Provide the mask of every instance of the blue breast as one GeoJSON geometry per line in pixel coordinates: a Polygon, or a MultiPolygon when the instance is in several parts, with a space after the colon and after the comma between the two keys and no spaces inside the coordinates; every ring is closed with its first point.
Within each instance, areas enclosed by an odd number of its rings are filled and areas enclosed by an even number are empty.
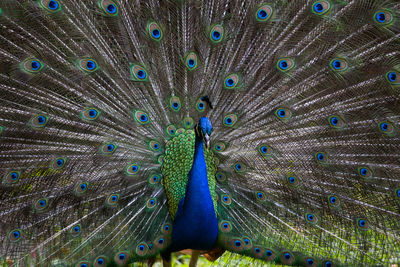
{"type": "Polygon", "coordinates": [[[189,177],[185,197],[180,200],[177,213],[173,225],[172,240],[171,251],[178,251],[184,249],[208,250],[213,248],[217,239],[218,229],[218,224],[208,184],[206,164],[203,151],[203,141],[196,140],[194,157],[192,169],[189,173],[189,177]]]}

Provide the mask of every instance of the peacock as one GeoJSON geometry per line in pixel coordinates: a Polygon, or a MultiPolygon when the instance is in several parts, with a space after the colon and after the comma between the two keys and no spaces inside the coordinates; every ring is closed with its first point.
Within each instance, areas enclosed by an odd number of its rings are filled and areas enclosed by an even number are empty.
{"type": "Polygon", "coordinates": [[[137,264],[172,266],[175,252],[191,251],[191,266],[196,266],[199,256],[213,262],[230,253],[255,265],[324,266],[397,266],[400,262],[400,2],[396,0],[206,0],[2,0],[0,6],[0,266],[74,266],[78,267],[125,266],[137,264]]]}

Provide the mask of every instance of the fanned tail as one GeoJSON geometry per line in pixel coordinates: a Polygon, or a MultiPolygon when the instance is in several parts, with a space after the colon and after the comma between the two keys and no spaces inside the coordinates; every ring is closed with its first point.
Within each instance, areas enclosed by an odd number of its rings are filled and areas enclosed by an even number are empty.
{"type": "Polygon", "coordinates": [[[216,185],[219,234],[215,249],[204,253],[213,261],[226,250],[257,259],[288,265],[319,266],[383,265],[396,262],[400,253],[400,161],[399,119],[400,50],[399,3],[392,1],[271,1],[267,3],[248,1],[135,1],[119,0],[58,1],[52,0],[24,1],[5,0],[0,5],[0,158],[1,184],[0,233],[2,262],[21,266],[28,265],[102,266],[114,264],[121,265],[154,258],[167,250],[171,242],[172,222],[162,181],[162,167],[167,142],[191,129],[201,116],[209,117],[213,124],[212,147],[216,163],[216,185]]]}

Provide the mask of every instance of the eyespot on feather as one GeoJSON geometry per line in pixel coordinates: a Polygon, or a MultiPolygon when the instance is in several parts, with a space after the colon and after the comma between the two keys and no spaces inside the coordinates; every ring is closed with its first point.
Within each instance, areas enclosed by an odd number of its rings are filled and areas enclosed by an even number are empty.
{"type": "Polygon", "coordinates": [[[47,198],[41,198],[37,200],[36,200],[33,205],[34,210],[38,213],[44,212],[47,208],[49,204],[49,202],[47,198]]]}
{"type": "Polygon", "coordinates": [[[292,113],[289,109],[285,108],[281,107],[283,108],[278,108],[275,112],[275,116],[280,120],[284,122],[290,121],[288,120],[291,119],[292,115],[292,113]]]}
{"type": "Polygon", "coordinates": [[[77,65],[80,70],[85,73],[89,74],[94,72],[99,69],[99,67],[95,59],[89,57],[85,57],[85,58],[80,59],[77,61],[77,65]]]}
{"type": "Polygon", "coordinates": [[[219,223],[219,227],[220,231],[222,231],[224,233],[229,233],[232,229],[231,223],[228,221],[222,221],[219,223]]]}
{"type": "Polygon", "coordinates": [[[80,116],[83,120],[88,121],[93,121],[97,119],[100,115],[100,111],[97,109],[93,107],[85,107],[80,114],[80,116]]]}
{"type": "Polygon", "coordinates": [[[282,72],[287,72],[291,70],[295,67],[295,63],[294,59],[290,58],[282,58],[277,61],[277,69],[282,72]]]}
{"type": "Polygon", "coordinates": [[[99,151],[101,154],[106,155],[111,155],[116,151],[117,147],[117,145],[113,143],[107,142],[108,143],[104,143],[101,147],[100,145],[99,151]]]}
{"type": "Polygon", "coordinates": [[[148,210],[150,210],[154,209],[157,205],[158,203],[157,198],[151,198],[146,201],[146,206],[148,210]]]}
{"type": "Polygon", "coordinates": [[[185,129],[191,129],[193,126],[194,125],[194,121],[192,117],[186,117],[182,120],[182,124],[185,129]]]}
{"type": "Polygon", "coordinates": [[[3,183],[6,184],[14,184],[18,183],[19,180],[21,176],[21,172],[20,171],[16,171],[12,170],[13,171],[10,171],[6,174],[3,177],[3,183]]]}
{"type": "Polygon", "coordinates": [[[388,72],[387,72],[385,76],[386,79],[389,83],[391,85],[394,87],[399,87],[400,85],[400,72],[396,70],[392,70],[388,72]]]}
{"type": "Polygon", "coordinates": [[[291,265],[295,260],[295,258],[292,252],[288,251],[285,251],[280,254],[280,262],[286,265],[291,265]]]}
{"type": "Polygon", "coordinates": [[[257,21],[261,22],[265,22],[269,21],[273,17],[274,11],[273,7],[268,4],[265,4],[260,7],[259,7],[255,13],[255,17],[257,21]]]}
{"type": "Polygon", "coordinates": [[[264,158],[268,158],[272,156],[273,154],[273,150],[269,145],[265,144],[260,144],[262,145],[258,146],[257,150],[264,158]]]}
{"type": "Polygon", "coordinates": [[[146,69],[140,65],[139,64],[131,63],[130,67],[130,71],[131,75],[133,81],[139,81],[143,82],[148,80],[148,77],[146,69]]]}
{"type": "Polygon", "coordinates": [[[195,106],[196,110],[201,113],[202,112],[204,112],[207,105],[207,103],[200,98],[199,98],[196,103],[195,106]]]}
{"type": "Polygon", "coordinates": [[[81,260],[83,261],[79,261],[75,266],[76,267],[90,267],[91,265],[91,263],[90,262],[86,260],[81,260]]]}
{"type": "Polygon", "coordinates": [[[362,166],[358,168],[358,174],[361,178],[366,179],[371,178],[373,176],[373,172],[372,171],[369,167],[365,166],[362,166]]]}
{"type": "Polygon", "coordinates": [[[223,41],[224,37],[224,27],[221,25],[217,24],[212,26],[211,27],[209,34],[209,37],[212,43],[217,44],[223,41]]]}
{"type": "Polygon", "coordinates": [[[264,256],[264,260],[267,261],[273,261],[275,260],[277,256],[274,250],[273,250],[269,248],[268,247],[265,251],[264,256]]]}
{"type": "Polygon", "coordinates": [[[231,205],[232,201],[230,196],[227,194],[222,194],[220,197],[222,204],[227,205],[231,205]]]}
{"type": "Polygon", "coordinates": [[[300,180],[294,173],[290,173],[290,172],[286,174],[286,182],[287,182],[289,186],[294,187],[295,187],[299,186],[300,182],[300,180]]]}
{"type": "Polygon", "coordinates": [[[78,224],[74,225],[70,230],[70,233],[72,237],[76,237],[81,235],[82,229],[80,224],[78,224]]]}
{"type": "Polygon", "coordinates": [[[344,126],[344,121],[341,116],[337,115],[331,115],[333,116],[329,116],[328,119],[329,125],[333,128],[338,129],[342,129],[344,126]]]}
{"type": "Polygon", "coordinates": [[[119,201],[120,196],[118,195],[120,194],[112,194],[110,195],[106,198],[105,203],[107,207],[116,207],[119,201]]]}
{"type": "Polygon", "coordinates": [[[304,260],[304,266],[311,267],[317,267],[318,265],[318,263],[314,258],[308,257],[307,256],[304,260]]]}
{"type": "Polygon", "coordinates": [[[146,255],[147,255],[149,249],[147,244],[143,242],[142,242],[138,244],[136,248],[136,253],[137,255],[142,257],[146,255]]]}
{"type": "Polygon", "coordinates": [[[328,157],[326,153],[324,152],[318,152],[314,154],[314,159],[315,157],[316,162],[323,165],[328,163],[328,157]]]}
{"type": "Polygon", "coordinates": [[[114,259],[115,263],[119,266],[125,266],[129,261],[130,257],[130,253],[127,251],[120,251],[115,254],[114,259]]]}
{"type": "Polygon", "coordinates": [[[30,74],[36,74],[43,70],[44,66],[42,62],[39,60],[33,57],[31,57],[24,60],[24,61],[20,63],[20,67],[23,72],[30,74]]]}
{"type": "Polygon", "coordinates": [[[336,72],[340,72],[342,73],[349,69],[348,68],[349,66],[347,61],[343,58],[335,58],[330,61],[329,65],[332,70],[336,72]]]}
{"type": "Polygon", "coordinates": [[[389,9],[380,9],[375,12],[373,18],[374,22],[379,26],[390,26],[394,21],[394,17],[392,11],[389,9]]]}
{"type": "Polygon", "coordinates": [[[59,1],[57,0],[40,0],[39,2],[39,6],[49,12],[54,13],[55,13],[61,10],[61,5],[59,1]]]}
{"type": "Polygon", "coordinates": [[[155,41],[160,42],[163,37],[163,32],[161,28],[158,23],[154,22],[148,22],[147,25],[147,31],[150,38],[155,41]]]}
{"type": "Polygon", "coordinates": [[[388,121],[382,121],[378,123],[378,128],[380,132],[388,136],[393,136],[394,134],[394,128],[392,123],[388,121]]]}
{"type": "Polygon", "coordinates": [[[227,178],[225,173],[219,171],[219,172],[216,173],[216,178],[219,183],[223,183],[226,182],[227,178]]]}
{"type": "Polygon", "coordinates": [[[74,188],[74,194],[79,197],[84,195],[87,191],[88,187],[88,183],[86,182],[80,182],[76,184],[74,188]]]}
{"type": "Polygon", "coordinates": [[[236,114],[232,113],[230,114],[228,114],[224,116],[223,121],[223,125],[229,127],[234,127],[238,120],[238,116],[236,114]]]}
{"type": "Polygon", "coordinates": [[[160,184],[161,182],[161,175],[159,174],[150,174],[148,178],[148,183],[152,185],[160,184]]]}
{"type": "Polygon", "coordinates": [[[332,7],[331,3],[328,1],[315,1],[312,5],[312,12],[317,15],[324,15],[330,12],[332,7]]]}
{"type": "Polygon", "coordinates": [[[336,208],[340,206],[340,200],[337,196],[333,195],[329,195],[328,198],[328,202],[329,206],[336,208]]]}
{"type": "Polygon", "coordinates": [[[180,98],[176,96],[171,96],[169,100],[169,104],[171,109],[176,112],[180,111],[181,107],[181,102],[180,98]]]}
{"type": "Polygon", "coordinates": [[[161,147],[161,146],[160,142],[159,142],[155,140],[150,140],[152,141],[148,142],[149,149],[153,151],[154,152],[160,152],[162,148],[161,147]]]}
{"type": "Polygon", "coordinates": [[[99,256],[94,260],[93,265],[95,267],[102,267],[107,266],[107,258],[104,256],[99,256]]]}
{"type": "Polygon", "coordinates": [[[224,82],[224,88],[227,89],[231,90],[236,89],[240,87],[239,84],[241,79],[239,75],[234,73],[233,74],[229,74],[229,75],[225,77],[224,82]]]}
{"type": "Polygon", "coordinates": [[[170,223],[166,223],[164,224],[163,224],[161,228],[161,232],[165,235],[171,235],[172,233],[172,225],[170,223]]]}
{"type": "Polygon", "coordinates": [[[225,151],[225,150],[227,147],[226,143],[222,142],[218,142],[214,144],[213,148],[214,152],[219,153],[225,151]]]}
{"type": "Polygon", "coordinates": [[[111,0],[100,0],[99,3],[99,5],[100,7],[107,16],[113,17],[118,15],[119,10],[118,6],[116,2],[111,0]]]}
{"type": "Polygon", "coordinates": [[[198,64],[198,57],[196,53],[195,52],[191,52],[187,54],[185,58],[185,66],[191,71],[195,70],[197,68],[198,64]]]}
{"type": "Polygon", "coordinates": [[[8,240],[13,243],[15,243],[22,240],[23,236],[23,234],[22,230],[18,229],[15,229],[11,230],[8,234],[8,240]]]}
{"type": "Polygon", "coordinates": [[[304,216],[307,223],[316,224],[318,220],[317,216],[315,214],[311,213],[306,213],[304,216]]]}
{"type": "Polygon", "coordinates": [[[171,124],[167,126],[165,130],[165,133],[168,135],[166,136],[173,137],[176,135],[176,130],[177,132],[176,126],[172,124],[171,124]]]}
{"type": "Polygon", "coordinates": [[[244,237],[242,238],[244,245],[243,243],[243,248],[244,250],[248,250],[252,248],[253,247],[252,243],[253,243],[251,239],[248,237],[244,237]]]}
{"type": "Polygon", "coordinates": [[[367,220],[363,218],[360,218],[356,219],[356,224],[358,228],[359,229],[365,231],[363,230],[368,230],[369,228],[369,224],[367,220]]]}
{"type": "Polygon", "coordinates": [[[135,121],[142,125],[147,124],[150,122],[150,119],[148,115],[144,111],[138,110],[134,110],[133,115],[133,119],[134,117],[135,121]]]}
{"type": "Polygon", "coordinates": [[[38,115],[33,116],[29,122],[29,124],[32,128],[36,129],[40,129],[45,127],[48,123],[49,119],[49,117],[45,115],[40,114],[38,115]]]}
{"type": "Polygon", "coordinates": [[[138,174],[141,167],[139,164],[135,163],[130,163],[132,164],[127,165],[125,169],[125,174],[129,176],[134,176],[138,174]]]}
{"type": "Polygon", "coordinates": [[[51,162],[49,166],[50,168],[54,170],[61,169],[66,165],[67,159],[64,157],[58,157],[51,161],[51,162]]]}

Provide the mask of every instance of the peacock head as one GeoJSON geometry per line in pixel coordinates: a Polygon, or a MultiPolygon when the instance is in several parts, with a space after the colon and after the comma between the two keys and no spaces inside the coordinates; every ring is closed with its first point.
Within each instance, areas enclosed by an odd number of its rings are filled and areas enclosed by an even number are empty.
{"type": "Polygon", "coordinates": [[[212,130],[212,126],[211,122],[208,118],[204,117],[201,117],[198,123],[195,127],[196,137],[198,139],[203,140],[206,147],[208,149],[210,145],[210,137],[212,130]]]}

